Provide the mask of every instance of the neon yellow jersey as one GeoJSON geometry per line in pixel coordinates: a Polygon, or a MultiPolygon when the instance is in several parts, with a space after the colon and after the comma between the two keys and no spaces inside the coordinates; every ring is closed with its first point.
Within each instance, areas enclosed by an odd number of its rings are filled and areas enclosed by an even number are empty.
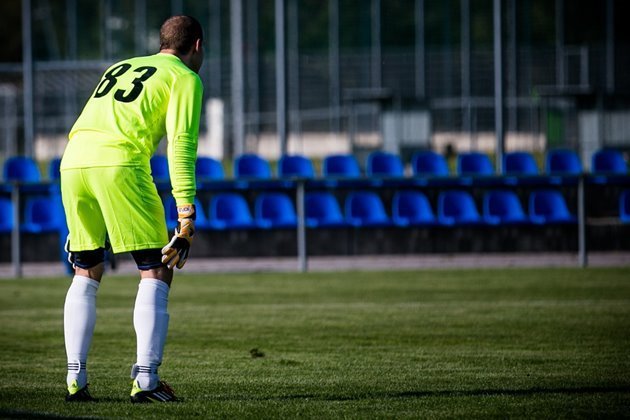
{"type": "Polygon", "coordinates": [[[151,56],[133,58],[116,63],[107,70],[69,133],[69,139],[61,164],[61,170],[77,168],[112,166],[141,166],[150,171],[149,160],[155,152],[162,137],[166,135],[168,142],[167,150],[173,194],[177,204],[193,203],[196,191],[195,178],[195,167],[203,87],[199,76],[174,55],[159,53],[151,56]]]}

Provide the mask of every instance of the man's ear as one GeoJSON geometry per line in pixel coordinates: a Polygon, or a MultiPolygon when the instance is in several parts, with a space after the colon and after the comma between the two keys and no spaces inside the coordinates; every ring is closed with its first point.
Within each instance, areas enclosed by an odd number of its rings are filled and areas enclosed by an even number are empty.
{"type": "Polygon", "coordinates": [[[202,45],[202,41],[201,39],[197,39],[195,42],[194,47],[195,52],[199,52],[203,47],[202,45]]]}

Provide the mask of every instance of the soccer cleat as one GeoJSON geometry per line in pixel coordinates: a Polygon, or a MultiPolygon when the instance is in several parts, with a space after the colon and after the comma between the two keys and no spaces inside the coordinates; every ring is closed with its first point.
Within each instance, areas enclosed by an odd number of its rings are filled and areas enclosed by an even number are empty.
{"type": "Polygon", "coordinates": [[[164,381],[160,381],[158,385],[155,389],[148,391],[142,390],[138,385],[137,379],[133,381],[133,382],[130,400],[134,403],[168,402],[174,402],[178,400],[174,393],[173,389],[164,381]]]}
{"type": "Polygon", "coordinates": [[[79,389],[77,381],[75,379],[68,387],[68,391],[64,401],[69,402],[92,402],[96,400],[90,395],[88,389],[88,385],[84,386],[85,387],[79,389]]]}

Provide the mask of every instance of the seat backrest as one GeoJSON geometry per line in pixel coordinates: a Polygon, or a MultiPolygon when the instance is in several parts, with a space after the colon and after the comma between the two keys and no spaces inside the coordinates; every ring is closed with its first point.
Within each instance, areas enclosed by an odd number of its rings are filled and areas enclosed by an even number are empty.
{"type": "Polygon", "coordinates": [[[163,155],[154,155],[150,160],[151,173],[154,180],[166,180],[170,179],[168,163],[167,157],[163,155]]]}
{"type": "Polygon", "coordinates": [[[243,154],[236,158],[234,165],[234,178],[252,178],[267,179],[271,178],[271,168],[268,161],[255,154],[243,154]]]}
{"type": "Polygon", "coordinates": [[[178,215],[176,203],[174,198],[169,194],[163,201],[163,206],[164,206],[166,222],[169,229],[171,229],[177,225],[178,219],[178,215]]]}
{"type": "Polygon", "coordinates": [[[483,206],[483,213],[487,216],[494,216],[498,217],[502,220],[524,220],[526,217],[525,213],[518,197],[514,191],[500,191],[489,191],[484,195],[483,206]]]}
{"type": "Polygon", "coordinates": [[[621,194],[619,200],[619,210],[620,218],[622,222],[626,223],[630,222],[630,190],[624,190],[621,194]]]}
{"type": "Polygon", "coordinates": [[[57,157],[50,160],[48,167],[48,176],[51,181],[58,180],[60,179],[60,170],[61,158],[57,157]]]}
{"type": "Polygon", "coordinates": [[[520,151],[521,152],[509,152],[504,155],[504,165],[503,170],[506,175],[534,175],[539,173],[539,170],[532,153],[520,151]]]}
{"type": "Polygon", "coordinates": [[[290,223],[297,223],[297,215],[293,204],[290,198],[285,193],[279,193],[271,192],[269,193],[262,193],[256,198],[255,207],[255,217],[259,220],[269,220],[272,224],[277,222],[290,223]]]}
{"type": "Polygon", "coordinates": [[[412,157],[412,170],[414,175],[419,176],[448,176],[450,173],[446,159],[441,155],[433,151],[422,151],[420,152],[416,152],[412,157]]]}
{"type": "Polygon", "coordinates": [[[382,201],[380,197],[374,192],[369,191],[367,192],[352,192],[346,197],[345,206],[346,217],[359,219],[365,221],[385,221],[389,220],[382,201]]]}
{"type": "Polygon", "coordinates": [[[224,221],[230,223],[243,223],[248,224],[254,222],[248,205],[244,197],[236,193],[221,193],[216,195],[212,198],[210,212],[210,219],[224,221]]]}
{"type": "Polygon", "coordinates": [[[441,216],[451,217],[458,221],[477,221],[480,219],[480,215],[477,209],[473,198],[467,191],[442,191],[438,197],[438,214],[441,216]]]}
{"type": "Polygon", "coordinates": [[[400,157],[394,154],[381,151],[376,151],[368,154],[367,165],[367,174],[370,176],[381,176],[402,177],[404,174],[404,168],[400,157]]]}
{"type": "Polygon", "coordinates": [[[11,231],[13,228],[13,206],[11,200],[7,198],[0,198],[0,232],[6,233],[11,231]]]}
{"type": "Polygon", "coordinates": [[[549,174],[579,174],[582,170],[582,165],[579,157],[575,151],[568,149],[556,149],[548,151],[546,158],[546,172],[549,174]]]}
{"type": "Polygon", "coordinates": [[[405,218],[414,221],[425,221],[430,222],[435,220],[435,215],[428,199],[424,193],[417,191],[397,191],[394,195],[392,202],[392,216],[396,218],[398,217],[405,218]]]}
{"type": "Polygon", "coordinates": [[[34,159],[24,156],[15,156],[6,160],[4,164],[4,181],[30,182],[39,182],[41,178],[39,169],[34,159]]]}
{"type": "Polygon", "coordinates": [[[351,177],[359,177],[361,174],[357,159],[352,155],[331,155],[324,158],[323,167],[323,175],[326,176],[351,177]]]}
{"type": "Polygon", "coordinates": [[[459,175],[490,175],[494,174],[494,169],[488,156],[485,154],[477,152],[469,152],[458,155],[457,160],[457,169],[459,175]]]}
{"type": "Polygon", "coordinates": [[[336,198],[331,193],[325,192],[310,192],[305,194],[305,214],[306,218],[311,218],[320,221],[340,222],[343,221],[343,215],[336,198]]]}
{"type": "Polygon", "coordinates": [[[530,196],[529,209],[531,216],[541,216],[549,218],[559,218],[561,219],[571,217],[565,200],[561,192],[553,190],[544,190],[532,192],[530,196]]]}
{"type": "Polygon", "coordinates": [[[224,179],[224,171],[221,162],[213,158],[205,156],[198,156],[197,158],[195,171],[197,179],[213,179],[217,180],[224,179]]]}
{"type": "Polygon", "coordinates": [[[59,226],[63,219],[62,218],[61,210],[60,206],[53,202],[52,198],[45,197],[28,198],[25,204],[24,218],[24,222],[40,225],[45,225],[49,227],[59,226]]]}
{"type": "Polygon", "coordinates": [[[623,174],[627,173],[627,164],[621,152],[613,149],[605,149],[595,152],[592,156],[591,173],[614,173],[623,174]]]}
{"type": "Polygon", "coordinates": [[[278,162],[278,177],[296,177],[313,178],[315,175],[313,165],[310,159],[300,155],[283,155],[278,162]]]}

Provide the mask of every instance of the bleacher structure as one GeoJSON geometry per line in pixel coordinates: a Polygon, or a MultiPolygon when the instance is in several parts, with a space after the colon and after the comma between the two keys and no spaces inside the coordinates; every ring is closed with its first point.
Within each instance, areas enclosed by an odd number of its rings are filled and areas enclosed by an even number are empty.
{"type": "MultiPolygon", "coordinates": [[[[281,156],[274,171],[270,162],[255,154],[245,154],[235,159],[231,178],[226,176],[222,162],[202,155],[197,160],[197,235],[194,254],[198,256],[264,256],[295,255],[302,248],[309,255],[396,253],[515,251],[541,252],[578,250],[579,226],[584,226],[589,249],[615,250],[630,249],[630,177],[623,154],[613,149],[598,150],[592,155],[591,171],[586,173],[578,155],[570,149],[549,150],[544,157],[544,169],[539,169],[533,156],[524,151],[505,153],[502,174],[496,173],[490,157],[477,151],[457,155],[455,171],[451,172],[444,156],[430,151],[415,152],[407,169],[400,156],[382,151],[371,152],[362,166],[354,155],[332,155],[322,159],[322,174],[316,173],[314,162],[302,155],[281,156]],[[583,220],[579,223],[580,205],[583,209],[583,220]],[[581,187],[584,203],[579,203],[581,187]]],[[[59,159],[53,159],[47,169],[48,177],[43,180],[36,161],[23,157],[12,157],[3,164],[3,181],[0,185],[0,254],[6,259],[17,235],[23,260],[57,260],[67,232],[59,190],[59,159]],[[15,205],[19,206],[19,224],[15,217],[15,205]]],[[[151,168],[157,188],[163,198],[167,225],[171,230],[177,222],[175,203],[172,196],[166,156],[156,155],[151,160],[151,168]]]]}

